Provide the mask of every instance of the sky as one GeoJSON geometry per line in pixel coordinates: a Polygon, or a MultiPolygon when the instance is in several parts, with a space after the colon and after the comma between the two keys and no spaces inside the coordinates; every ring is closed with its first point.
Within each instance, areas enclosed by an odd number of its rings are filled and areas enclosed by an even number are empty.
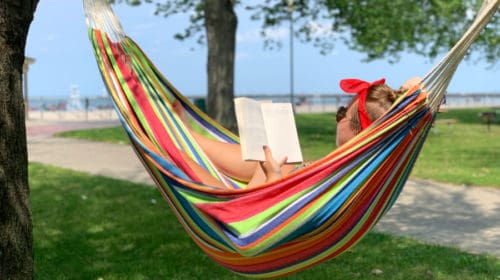
{"type": "MultiPolygon", "coordinates": [[[[77,90],[81,96],[100,96],[105,94],[105,87],[99,73],[87,34],[82,2],[73,0],[40,0],[28,36],[26,56],[34,58],[36,62],[30,66],[28,80],[28,90],[30,97],[65,97],[70,95],[72,90],[77,90]]],[[[112,6],[127,35],[136,41],[169,81],[186,96],[205,96],[207,91],[206,64],[206,46],[197,44],[194,40],[180,41],[174,39],[173,34],[181,32],[188,22],[188,15],[179,15],[169,18],[154,15],[155,6],[146,4],[138,7],[132,7],[122,4],[112,6]]],[[[363,54],[349,50],[339,43],[332,52],[325,56],[310,44],[304,44],[294,40],[294,73],[293,86],[295,94],[329,94],[342,92],[337,83],[344,78],[355,78],[374,80],[384,77],[392,87],[397,88],[407,79],[416,76],[424,76],[438,60],[431,61],[427,58],[410,54],[403,54],[401,60],[395,65],[381,59],[370,63],[363,62],[363,54]]],[[[270,94],[290,94],[290,63],[289,30],[288,24],[275,33],[278,38],[282,38],[283,47],[279,50],[265,50],[263,41],[259,34],[261,23],[249,20],[248,14],[237,9],[238,21],[235,72],[235,95],[270,94]]],[[[448,89],[449,93],[500,93],[499,66],[492,68],[483,63],[475,63],[464,61],[459,67],[448,89]]]]}

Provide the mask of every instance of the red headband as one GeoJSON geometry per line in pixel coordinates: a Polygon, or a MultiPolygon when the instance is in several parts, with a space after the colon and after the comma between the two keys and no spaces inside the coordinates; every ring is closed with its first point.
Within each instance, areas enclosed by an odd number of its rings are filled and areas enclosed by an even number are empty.
{"type": "Polygon", "coordinates": [[[372,122],[366,109],[366,99],[368,91],[372,86],[383,84],[385,83],[385,79],[383,77],[382,79],[375,81],[371,83],[361,80],[357,79],[344,79],[340,81],[340,86],[343,91],[350,94],[354,93],[358,94],[358,112],[361,128],[364,129],[369,126],[372,122]]]}

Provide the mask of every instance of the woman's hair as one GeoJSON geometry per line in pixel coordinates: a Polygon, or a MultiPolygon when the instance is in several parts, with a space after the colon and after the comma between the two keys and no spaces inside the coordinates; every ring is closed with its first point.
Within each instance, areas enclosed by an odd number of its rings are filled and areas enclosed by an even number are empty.
{"type": "MultiPolygon", "coordinates": [[[[385,84],[379,84],[381,85],[376,85],[369,88],[367,93],[365,106],[368,113],[369,117],[372,122],[381,117],[392,105],[396,99],[404,93],[408,89],[404,88],[400,88],[399,90],[395,90],[391,88],[385,84]]],[[[352,113],[350,117],[351,121],[350,125],[353,130],[358,132],[361,131],[361,125],[359,120],[358,109],[358,101],[357,97],[351,105],[354,106],[352,113]]]]}

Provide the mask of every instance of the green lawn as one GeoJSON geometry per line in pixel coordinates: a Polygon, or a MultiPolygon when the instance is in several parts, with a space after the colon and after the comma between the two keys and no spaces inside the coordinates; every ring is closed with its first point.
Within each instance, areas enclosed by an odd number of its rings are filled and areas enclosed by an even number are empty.
{"type": "MultiPolygon", "coordinates": [[[[458,122],[450,125],[442,124],[436,124],[432,129],[420,155],[411,176],[416,178],[427,179],[461,185],[484,186],[491,186],[500,187],[500,126],[498,122],[490,126],[489,130],[478,116],[480,112],[488,109],[461,109],[439,114],[437,119],[454,119],[458,122]]],[[[313,160],[322,157],[335,148],[335,123],[333,114],[299,114],[296,118],[300,141],[306,160],[313,160]]],[[[108,129],[86,130],[67,132],[62,133],[63,136],[102,141],[108,141],[120,143],[129,142],[122,128],[106,128],[108,129]]]]}
{"type": "MultiPolygon", "coordinates": [[[[157,190],[152,187],[103,177],[91,176],[83,173],[37,164],[30,164],[29,172],[34,231],[35,279],[206,279],[243,279],[211,261],[190,239],[157,190]]],[[[371,233],[358,244],[340,257],[289,277],[289,279],[480,279],[500,279],[500,260],[490,256],[469,254],[450,248],[422,244],[407,238],[398,238],[376,233],[371,233]]]]}
{"type": "Polygon", "coordinates": [[[469,109],[467,110],[453,110],[438,115],[438,119],[457,119],[457,124],[438,124],[432,129],[416,164],[412,176],[457,184],[500,187],[500,126],[498,121],[489,127],[477,116],[484,109],[469,109]]]}

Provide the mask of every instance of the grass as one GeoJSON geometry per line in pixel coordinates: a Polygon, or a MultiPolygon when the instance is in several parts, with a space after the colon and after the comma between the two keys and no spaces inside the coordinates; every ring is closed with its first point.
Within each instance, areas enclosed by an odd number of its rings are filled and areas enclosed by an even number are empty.
{"type": "MultiPolygon", "coordinates": [[[[451,110],[446,113],[439,114],[437,118],[454,119],[458,120],[456,124],[435,124],[426,141],[412,173],[412,177],[462,185],[500,187],[500,126],[496,123],[491,125],[489,130],[478,116],[480,112],[488,109],[469,109],[451,110]]],[[[312,160],[322,157],[335,148],[335,123],[333,114],[299,114],[296,119],[299,136],[305,159],[312,160]]],[[[102,129],[64,132],[60,136],[72,137],[100,141],[108,141],[118,143],[124,143],[129,142],[122,128],[108,128],[102,129]]]]}
{"type": "MultiPolygon", "coordinates": [[[[34,228],[35,279],[218,279],[244,279],[215,264],[192,242],[159,193],[152,187],[43,165],[30,164],[31,200],[34,228]]],[[[500,279],[500,261],[492,256],[468,254],[452,248],[423,244],[407,238],[397,238],[377,233],[369,233],[361,242],[344,254],[323,264],[289,277],[290,279],[500,279]]]]}
{"type": "Polygon", "coordinates": [[[109,128],[89,129],[82,130],[60,132],[55,135],[65,137],[69,137],[88,140],[102,142],[118,143],[119,144],[129,143],[128,137],[122,127],[113,127],[109,128]]]}
{"type": "Polygon", "coordinates": [[[457,184],[468,185],[491,186],[500,187],[500,127],[497,122],[488,127],[477,115],[484,109],[468,109],[466,110],[451,110],[447,113],[439,114],[437,118],[456,119],[458,123],[449,125],[445,124],[435,125],[428,137],[412,174],[412,176],[457,184]]]}

